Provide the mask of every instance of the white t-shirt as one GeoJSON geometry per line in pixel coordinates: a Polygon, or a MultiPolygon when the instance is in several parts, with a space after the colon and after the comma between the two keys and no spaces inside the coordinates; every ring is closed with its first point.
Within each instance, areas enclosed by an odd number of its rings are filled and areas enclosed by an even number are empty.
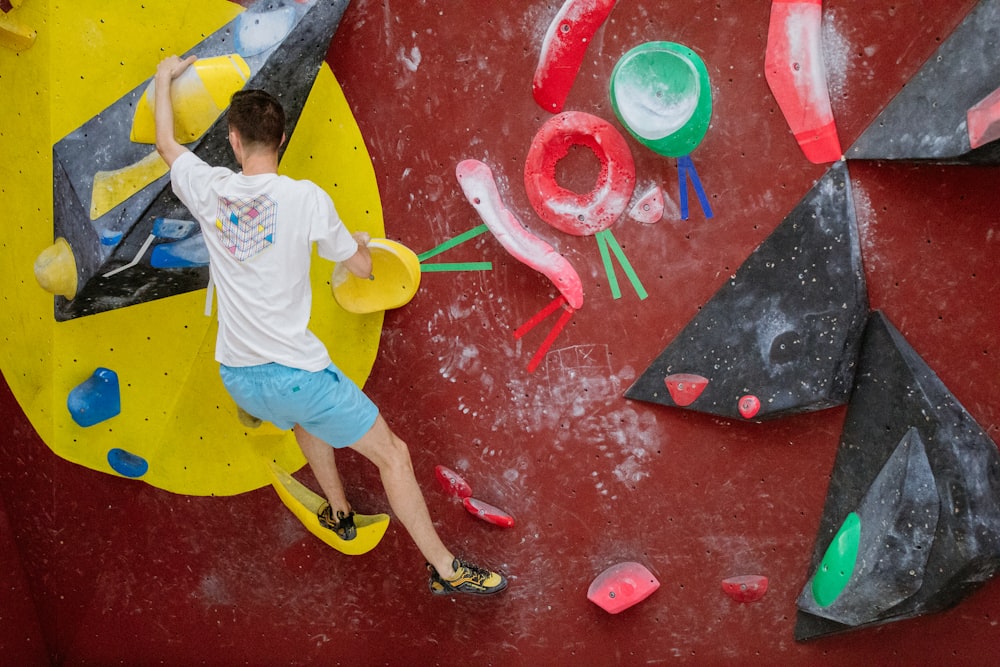
{"type": "Polygon", "coordinates": [[[338,216],[330,196],[314,183],[273,174],[246,176],[222,167],[212,167],[192,153],[183,153],[174,163],[171,170],[172,189],[199,222],[210,257],[210,271],[216,287],[219,323],[215,359],[226,366],[243,367],[273,362],[309,371],[323,370],[331,361],[324,344],[308,329],[311,310],[310,262],[313,242],[317,244],[320,256],[335,262],[347,260],[359,247],[338,216]]]}

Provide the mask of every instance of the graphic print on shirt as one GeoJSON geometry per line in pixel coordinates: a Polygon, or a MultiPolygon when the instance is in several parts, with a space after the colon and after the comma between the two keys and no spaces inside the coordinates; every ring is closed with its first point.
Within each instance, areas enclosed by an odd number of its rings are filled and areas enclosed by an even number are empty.
{"type": "Polygon", "coordinates": [[[229,197],[220,197],[216,224],[220,242],[238,261],[243,262],[253,258],[271,246],[274,239],[277,211],[277,204],[268,195],[260,195],[251,198],[229,197]]]}

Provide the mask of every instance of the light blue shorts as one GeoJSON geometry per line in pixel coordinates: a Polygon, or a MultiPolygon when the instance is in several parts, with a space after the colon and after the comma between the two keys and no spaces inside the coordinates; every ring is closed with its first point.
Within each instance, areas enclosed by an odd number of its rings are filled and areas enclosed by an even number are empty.
{"type": "Polygon", "coordinates": [[[237,404],[253,416],[270,422],[280,429],[290,429],[297,424],[310,433],[336,448],[346,447],[355,443],[371,429],[378,415],[378,408],[360,389],[333,364],[321,371],[311,372],[272,363],[242,368],[220,365],[220,373],[225,387],[237,404]]]}

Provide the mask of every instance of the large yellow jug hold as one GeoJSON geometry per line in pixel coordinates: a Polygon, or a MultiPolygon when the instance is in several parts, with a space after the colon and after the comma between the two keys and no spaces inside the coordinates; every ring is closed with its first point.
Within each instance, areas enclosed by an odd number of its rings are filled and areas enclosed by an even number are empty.
{"type": "MultiPolygon", "coordinates": [[[[210,128],[229,105],[232,94],[245,86],[250,76],[250,68],[240,55],[236,53],[196,60],[182,75],[175,79],[171,88],[171,98],[174,106],[175,136],[180,143],[186,144],[197,140],[210,128]]],[[[155,144],[154,98],[155,80],[151,81],[137,103],[130,135],[132,142],[155,144]]]]}
{"type": "Polygon", "coordinates": [[[76,295],[78,287],[78,277],[76,261],[71,247],[65,238],[60,237],[50,246],[42,251],[36,259],[34,265],[34,272],[37,281],[42,288],[50,293],[62,296],[68,299],[73,299],[76,295]]]}
{"type": "Polygon", "coordinates": [[[370,279],[359,278],[350,273],[341,263],[336,266],[333,273],[331,283],[334,298],[343,309],[351,313],[364,314],[398,308],[409,302],[415,294],[419,286],[421,273],[419,260],[414,252],[400,243],[386,239],[372,239],[368,244],[372,260],[372,275],[370,279]]]}

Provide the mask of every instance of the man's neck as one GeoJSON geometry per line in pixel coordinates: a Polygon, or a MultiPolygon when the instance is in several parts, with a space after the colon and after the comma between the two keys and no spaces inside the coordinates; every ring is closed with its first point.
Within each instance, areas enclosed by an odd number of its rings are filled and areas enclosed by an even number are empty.
{"type": "Polygon", "coordinates": [[[242,165],[242,173],[247,176],[267,174],[276,174],[278,163],[277,155],[265,154],[256,154],[245,156],[242,165]]]}

